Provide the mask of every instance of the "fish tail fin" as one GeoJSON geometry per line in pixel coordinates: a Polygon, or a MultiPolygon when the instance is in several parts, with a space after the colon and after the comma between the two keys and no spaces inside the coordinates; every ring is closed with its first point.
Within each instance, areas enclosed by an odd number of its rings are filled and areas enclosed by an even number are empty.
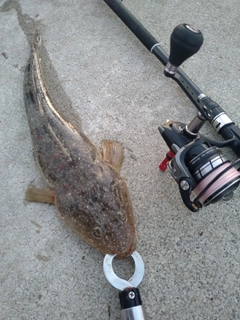
{"type": "Polygon", "coordinates": [[[26,200],[29,202],[37,202],[55,204],[55,192],[50,190],[48,190],[32,187],[28,187],[26,193],[26,200]]]}
{"type": "Polygon", "coordinates": [[[107,161],[108,162],[119,171],[120,171],[124,159],[124,155],[123,146],[119,143],[114,141],[108,140],[103,140],[102,143],[102,147],[103,159],[107,161]]]}
{"type": "Polygon", "coordinates": [[[33,35],[32,48],[34,50],[38,49],[39,45],[40,47],[41,41],[41,37],[38,29],[36,29],[35,32],[34,37],[33,35]]]}

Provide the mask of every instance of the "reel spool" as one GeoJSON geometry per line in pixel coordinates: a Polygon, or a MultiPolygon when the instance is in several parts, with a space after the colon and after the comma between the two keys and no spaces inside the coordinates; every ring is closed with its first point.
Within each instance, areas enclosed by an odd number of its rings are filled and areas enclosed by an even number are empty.
{"type": "Polygon", "coordinates": [[[206,206],[212,203],[215,203],[220,200],[229,200],[233,197],[233,192],[238,186],[240,182],[240,173],[234,166],[240,162],[240,159],[233,164],[227,159],[225,157],[220,149],[215,146],[211,146],[207,140],[200,138],[185,146],[179,150],[168,164],[168,168],[171,174],[178,183],[181,195],[184,203],[191,211],[198,211],[202,206],[206,206]]]}
{"type": "Polygon", "coordinates": [[[197,201],[206,206],[211,203],[214,203],[220,200],[220,199],[227,200],[231,199],[233,195],[233,191],[238,187],[240,179],[240,174],[223,155],[220,149],[216,147],[211,147],[200,154],[196,157],[191,160],[188,167],[190,171],[193,175],[197,184],[193,191],[196,196],[195,202],[197,201]]]}

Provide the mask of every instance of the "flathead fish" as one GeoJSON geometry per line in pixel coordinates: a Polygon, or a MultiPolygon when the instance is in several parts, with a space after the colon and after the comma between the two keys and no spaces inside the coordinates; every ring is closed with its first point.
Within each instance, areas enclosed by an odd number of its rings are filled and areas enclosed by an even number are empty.
{"type": "Polygon", "coordinates": [[[49,190],[30,187],[26,193],[27,201],[52,203],[56,206],[63,220],[75,233],[92,246],[104,254],[117,254],[118,258],[124,258],[130,255],[135,249],[135,231],[133,210],[126,183],[119,173],[123,159],[123,148],[119,143],[107,140],[102,141],[102,152],[93,145],[81,129],[77,130],[61,116],[53,104],[44,82],[41,70],[38,48],[40,41],[40,36],[36,33],[32,45],[30,57],[27,66],[24,81],[24,92],[26,111],[32,138],[34,154],[38,167],[48,186],[49,190]]]}

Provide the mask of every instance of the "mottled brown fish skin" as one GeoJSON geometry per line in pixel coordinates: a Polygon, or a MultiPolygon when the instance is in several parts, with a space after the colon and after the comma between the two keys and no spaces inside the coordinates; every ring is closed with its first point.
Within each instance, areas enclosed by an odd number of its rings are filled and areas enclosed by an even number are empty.
{"type": "Polygon", "coordinates": [[[102,154],[90,141],[81,130],[74,129],[72,125],[66,122],[53,106],[51,99],[44,84],[40,68],[38,49],[39,37],[36,33],[33,43],[25,75],[24,86],[25,105],[32,138],[35,158],[40,171],[51,189],[55,195],[55,204],[64,222],[77,234],[88,243],[104,254],[117,254],[118,258],[124,258],[130,255],[135,249],[135,231],[132,205],[126,184],[116,168],[103,159],[102,154]]]}

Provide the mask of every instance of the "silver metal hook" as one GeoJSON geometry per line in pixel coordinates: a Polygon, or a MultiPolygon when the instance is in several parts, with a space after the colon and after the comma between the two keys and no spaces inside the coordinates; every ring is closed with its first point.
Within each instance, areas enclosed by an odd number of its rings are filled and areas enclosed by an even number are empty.
{"type": "Polygon", "coordinates": [[[134,251],[131,256],[133,258],[135,266],[135,270],[133,275],[129,280],[125,280],[121,278],[116,275],[113,269],[112,263],[114,258],[117,255],[108,255],[110,254],[105,255],[103,263],[103,269],[105,276],[111,285],[117,289],[122,291],[127,288],[130,287],[137,287],[141,282],[143,278],[144,274],[144,263],[140,255],[137,251],[134,251]]]}

